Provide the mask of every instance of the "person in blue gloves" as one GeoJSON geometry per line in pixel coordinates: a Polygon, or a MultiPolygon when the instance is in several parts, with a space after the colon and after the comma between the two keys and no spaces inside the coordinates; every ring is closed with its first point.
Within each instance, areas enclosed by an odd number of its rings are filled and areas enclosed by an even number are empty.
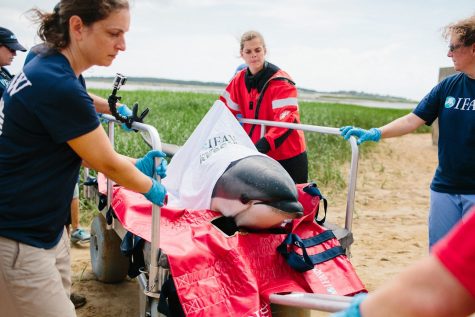
{"type": "Polygon", "coordinates": [[[129,189],[143,194],[148,200],[157,205],[163,205],[166,189],[152,175],[158,172],[152,162],[163,155],[159,152],[152,152],[141,159],[129,158],[115,152],[97,116],[93,101],[80,78],[81,73],[93,66],[109,66],[120,52],[126,50],[125,33],[129,30],[130,20],[129,4],[127,0],[62,0],[53,12],[44,12],[34,8],[31,12],[39,24],[38,35],[53,52],[47,56],[31,60],[12,80],[5,91],[0,104],[0,198],[0,307],[4,316],[54,316],[73,317],[77,315],[69,297],[71,285],[70,266],[70,242],[65,229],[65,224],[70,213],[70,204],[80,168],[82,163],[104,174],[115,182],[129,189]]]}
{"type": "MultiPolygon", "coordinates": [[[[85,229],[80,227],[80,217],[79,184],[76,183],[73,196],[71,203],[71,213],[70,218],[67,223],[68,225],[68,232],[72,243],[82,243],[90,241],[90,233],[85,229]]],[[[54,49],[50,48],[43,42],[32,47],[25,58],[24,65],[26,65],[36,57],[42,58],[54,53],[54,49]]],[[[111,114],[108,102],[106,99],[92,93],[88,92],[89,96],[92,98],[94,106],[99,117],[102,118],[102,114],[111,114]]],[[[129,117],[134,115],[128,106],[124,104],[118,104],[116,105],[118,113],[125,117],[129,117]]],[[[124,131],[130,132],[132,130],[127,127],[125,123],[122,123],[121,126],[124,131]]],[[[85,84],[85,80],[82,75],[79,75],[79,80],[85,84]]],[[[86,303],[82,299],[80,303],[86,303]]],[[[78,295],[74,298],[80,298],[78,295]]],[[[76,308],[81,306],[75,305],[76,308]]]]}
{"type": "Polygon", "coordinates": [[[444,317],[458,317],[467,316],[475,312],[475,241],[472,236],[475,229],[475,212],[473,212],[460,222],[441,240],[434,246],[432,254],[409,267],[402,272],[391,281],[368,295],[358,295],[354,297],[350,306],[346,310],[332,315],[332,317],[444,317]]]}
{"type": "Polygon", "coordinates": [[[444,37],[449,40],[448,56],[452,59],[455,70],[459,72],[443,80],[430,91],[421,101],[412,112],[381,127],[367,130],[358,127],[348,126],[340,128],[342,136],[347,139],[351,136],[358,138],[358,144],[368,141],[378,142],[382,138],[396,137],[412,132],[424,124],[431,125],[438,117],[439,125],[438,158],[439,162],[430,187],[429,237],[430,248],[440,239],[461,219],[469,212],[470,208],[475,202],[475,68],[475,15],[460,21],[450,24],[444,28],[444,37]]]}
{"type": "MultiPolygon", "coordinates": [[[[71,210],[69,219],[67,221],[66,226],[70,239],[73,244],[80,243],[86,243],[90,241],[90,232],[84,228],[80,227],[80,210],[79,187],[79,183],[76,183],[72,197],[70,210],[71,210]]],[[[34,46],[30,49],[24,61],[24,65],[27,65],[30,61],[36,57],[41,58],[54,53],[54,49],[49,48],[45,43],[41,43],[34,46]]],[[[103,122],[102,113],[111,114],[108,102],[106,99],[89,92],[88,91],[89,96],[93,99],[93,103],[97,113],[103,122]]],[[[71,292],[70,298],[76,308],[79,308],[85,305],[87,300],[85,296],[77,293],[71,292]]],[[[116,104],[117,110],[123,117],[128,117],[133,115],[132,111],[124,104],[116,104]]],[[[127,127],[125,123],[122,123],[121,126],[124,131],[130,132],[132,130],[127,127]]],[[[78,79],[85,84],[85,80],[81,74],[78,79]]],[[[59,6],[60,2],[56,5],[59,6]]]]}

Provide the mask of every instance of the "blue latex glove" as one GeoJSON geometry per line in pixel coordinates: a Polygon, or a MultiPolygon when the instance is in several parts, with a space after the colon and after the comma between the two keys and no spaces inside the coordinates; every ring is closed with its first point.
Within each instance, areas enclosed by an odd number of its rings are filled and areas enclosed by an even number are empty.
{"type": "Polygon", "coordinates": [[[367,294],[359,294],[355,296],[354,297],[349,307],[345,310],[331,315],[330,317],[361,317],[360,309],[360,305],[362,301],[366,298],[367,294]]]}
{"type": "Polygon", "coordinates": [[[144,194],[145,197],[154,204],[155,204],[161,207],[163,204],[166,194],[166,189],[164,186],[154,179],[152,179],[152,186],[148,192],[144,194]]]}
{"type": "MultiPolygon", "coordinates": [[[[129,109],[127,105],[123,104],[121,104],[117,107],[117,111],[121,116],[128,117],[129,117],[133,115],[133,112],[129,109]]],[[[129,129],[125,123],[121,123],[121,128],[125,131],[129,132],[133,130],[131,129],[129,129]]]]}
{"type": "Polygon", "coordinates": [[[343,136],[345,140],[349,140],[350,136],[354,136],[358,138],[357,143],[358,145],[362,143],[367,141],[371,141],[378,142],[381,138],[381,130],[377,128],[372,128],[368,130],[363,129],[351,126],[340,127],[341,135],[342,136],[343,136]]]}
{"type": "Polygon", "coordinates": [[[144,157],[137,159],[135,165],[141,172],[150,177],[153,177],[155,164],[154,162],[156,157],[161,158],[159,166],[155,170],[156,174],[160,176],[162,179],[166,177],[167,161],[165,160],[166,154],[158,150],[150,150],[144,157]]]}

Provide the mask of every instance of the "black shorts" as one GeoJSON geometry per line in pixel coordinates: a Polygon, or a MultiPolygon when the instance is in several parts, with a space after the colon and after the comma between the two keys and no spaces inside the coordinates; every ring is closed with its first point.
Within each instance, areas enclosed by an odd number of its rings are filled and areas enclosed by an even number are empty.
{"type": "Polygon", "coordinates": [[[308,181],[308,160],[307,153],[305,150],[304,152],[296,156],[289,159],[283,160],[278,161],[290,175],[296,184],[307,183],[308,181]]]}

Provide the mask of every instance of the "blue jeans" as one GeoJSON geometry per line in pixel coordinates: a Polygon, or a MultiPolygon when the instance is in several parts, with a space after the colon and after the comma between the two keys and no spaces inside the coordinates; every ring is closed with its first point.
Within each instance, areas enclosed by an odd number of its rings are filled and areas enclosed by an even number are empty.
{"type": "Polygon", "coordinates": [[[470,211],[472,206],[475,205],[475,194],[452,194],[436,192],[430,189],[430,200],[429,223],[429,248],[431,248],[435,243],[446,235],[456,223],[470,211]]]}

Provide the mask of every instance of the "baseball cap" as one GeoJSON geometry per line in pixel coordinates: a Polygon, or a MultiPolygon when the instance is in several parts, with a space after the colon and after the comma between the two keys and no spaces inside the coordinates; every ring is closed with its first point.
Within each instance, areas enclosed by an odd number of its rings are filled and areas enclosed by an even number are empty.
{"type": "Polygon", "coordinates": [[[15,35],[9,30],[5,28],[1,27],[0,28],[0,45],[4,45],[13,50],[17,50],[25,52],[26,50],[18,41],[15,35]]]}

